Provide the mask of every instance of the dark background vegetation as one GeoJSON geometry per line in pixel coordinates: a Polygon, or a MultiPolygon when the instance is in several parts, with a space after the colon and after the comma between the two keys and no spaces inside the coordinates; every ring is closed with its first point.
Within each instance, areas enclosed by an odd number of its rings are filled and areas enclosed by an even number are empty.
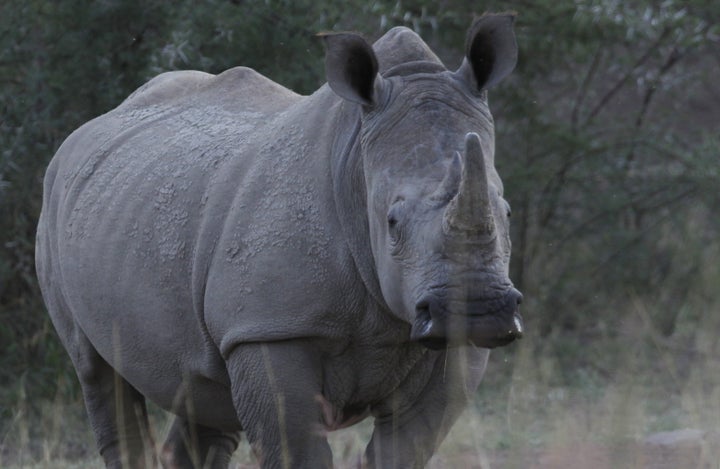
{"type": "MultiPolygon", "coordinates": [[[[523,292],[528,339],[495,355],[509,361],[539,356],[555,370],[544,378],[557,386],[598,390],[617,379],[618,368],[648,377],[648,384],[671,394],[689,379],[694,365],[720,355],[720,239],[720,193],[718,189],[720,126],[720,2],[709,0],[643,0],[435,1],[211,0],[207,1],[113,0],[11,0],[0,3],[0,439],[22,411],[30,419],[41,401],[77,401],[79,394],[71,366],[44,311],[34,273],[34,240],[44,169],[60,143],[79,125],[119,104],[132,91],[157,73],[178,69],[197,69],[216,73],[236,65],[247,65],[297,92],[310,93],[324,82],[322,47],[314,33],[326,30],[357,30],[374,40],[392,26],[405,25],[420,33],[452,69],[462,57],[465,32],[473,17],[486,11],[517,10],[516,30],[520,47],[519,65],[513,75],[490,93],[490,104],[496,118],[498,166],[512,207],[513,243],[512,279],[523,292]]],[[[496,367],[500,385],[512,383],[512,372],[496,367]]]]}

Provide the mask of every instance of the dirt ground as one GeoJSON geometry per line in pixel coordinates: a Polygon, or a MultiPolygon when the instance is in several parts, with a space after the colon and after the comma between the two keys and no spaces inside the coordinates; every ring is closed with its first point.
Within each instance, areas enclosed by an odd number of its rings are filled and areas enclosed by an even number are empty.
{"type": "MultiPolygon", "coordinates": [[[[563,446],[559,445],[546,448],[528,448],[487,452],[472,448],[452,453],[442,452],[431,459],[426,469],[720,469],[720,439],[704,435],[697,439],[695,433],[689,435],[685,429],[677,432],[670,432],[669,441],[661,442],[630,442],[607,445],[592,443],[577,443],[563,446]]],[[[72,469],[84,467],[101,467],[101,461],[96,457],[89,459],[80,459],[73,462],[55,462],[53,467],[72,469]]],[[[360,467],[358,457],[349,457],[336,465],[337,469],[356,469],[360,467]]],[[[10,463],[9,468],[37,469],[49,467],[46,463],[16,464],[10,463]]],[[[235,461],[230,467],[236,469],[259,469],[258,464],[235,461]]]]}
{"type": "MultiPolygon", "coordinates": [[[[569,446],[543,449],[529,449],[517,452],[499,451],[493,454],[479,455],[473,451],[451,457],[434,457],[428,465],[426,469],[716,469],[720,468],[720,460],[715,459],[700,446],[692,445],[681,448],[663,448],[645,444],[629,444],[625,447],[614,447],[588,443],[569,446]]],[[[349,461],[345,464],[338,465],[338,469],[354,469],[359,467],[357,463],[349,461]]],[[[250,464],[239,464],[236,469],[258,469],[258,466],[250,464]]]]}
{"type": "MultiPolygon", "coordinates": [[[[454,454],[437,454],[429,463],[426,469],[622,469],[720,469],[720,439],[697,431],[688,429],[654,435],[641,442],[631,441],[609,445],[590,443],[576,443],[571,445],[546,448],[529,448],[515,451],[503,450],[485,453],[472,449],[454,454]]],[[[338,469],[355,469],[359,467],[357,460],[350,460],[338,465],[338,469]]],[[[258,469],[258,466],[251,464],[238,464],[236,469],[258,469]]]]}
{"type": "Polygon", "coordinates": [[[452,468],[475,469],[580,469],[720,469],[720,439],[717,434],[688,429],[659,433],[639,441],[627,441],[610,445],[580,442],[568,445],[543,448],[529,448],[515,451],[503,450],[483,455],[473,451],[462,454],[434,458],[429,465],[430,469],[452,468]]]}
{"type": "MultiPolygon", "coordinates": [[[[563,436],[549,436],[541,440],[528,438],[493,440],[487,437],[497,434],[499,425],[498,421],[484,427],[474,425],[480,414],[469,411],[458,423],[439,450],[427,465],[428,469],[696,469],[720,469],[720,426],[708,425],[705,430],[689,428],[651,434],[635,438],[620,438],[609,441],[607,436],[601,437],[591,431],[580,431],[572,428],[572,421],[564,420],[566,431],[561,432],[563,436]]],[[[4,469],[43,469],[47,468],[70,469],[90,467],[102,467],[102,463],[95,450],[93,439],[83,419],[62,428],[59,434],[50,439],[50,443],[17,445],[12,439],[0,439],[0,466],[4,469]]],[[[358,469],[360,457],[372,431],[372,422],[363,422],[355,428],[333,432],[330,439],[337,469],[358,469]]],[[[230,468],[239,469],[259,469],[244,440],[235,455],[230,468]]],[[[156,426],[161,430],[155,436],[157,442],[164,439],[167,422],[156,426]]],[[[595,420],[600,418],[599,413],[593,413],[595,420]]]]}

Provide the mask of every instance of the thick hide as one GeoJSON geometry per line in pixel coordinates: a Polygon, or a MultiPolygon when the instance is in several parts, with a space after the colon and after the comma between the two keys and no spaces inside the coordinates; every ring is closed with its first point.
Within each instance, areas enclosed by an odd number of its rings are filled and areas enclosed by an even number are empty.
{"type": "Polygon", "coordinates": [[[458,70],[449,72],[416,34],[405,28],[392,29],[373,46],[354,33],[325,34],[327,83],[311,96],[300,96],[242,66],[217,75],[187,71],[165,73],[148,82],[115,109],[85,124],[64,141],[47,170],[37,241],[37,273],[50,316],[76,368],[99,449],[108,467],[151,467],[158,462],[148,433],[145,398],[178,416],[159,457],[166,467],[226,467],[243,429],[263,467],[328,467],[333,461],[324,433],[373,415],[376,427],[364,458],[366,466],[423,467],[479,384],[490,348],[511,342],[524,333],[518,307],[522,297],[509,280],[509,210],[494,163],[494,131],[486,91],[513,70],[517,53],[510,15],[485,15],[469,29],[465,61],[458,70]]]}

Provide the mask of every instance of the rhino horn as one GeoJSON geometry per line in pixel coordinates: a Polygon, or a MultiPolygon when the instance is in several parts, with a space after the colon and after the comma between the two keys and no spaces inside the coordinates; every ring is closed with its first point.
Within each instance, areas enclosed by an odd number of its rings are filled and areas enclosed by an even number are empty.
{"type": "Polygon", "coordinates": [[[495,228],[490,201],[488,178],[479,135],[475,133],[467,133],[465,141],[465,148],[461,178],[458,191],[446,210],[444,220],[445,231],[471,231],[489,235],[494,233],[495,228]]]}

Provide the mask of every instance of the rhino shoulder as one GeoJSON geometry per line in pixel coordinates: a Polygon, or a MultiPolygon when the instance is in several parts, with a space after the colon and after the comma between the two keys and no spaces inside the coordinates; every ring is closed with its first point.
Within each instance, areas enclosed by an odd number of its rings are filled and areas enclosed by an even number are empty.
{"type": "Polygon", "coordinates": [[[207,85],[208,93],[228,104],[235,102],[241,104],[244,110],[249,110],[267,113],[277,111],[292,104],[302,96],[262,75],[251,68],[245,67],[233,67],[214,77],[207,85]]]}
{"type": "Polygon", "coordinates": [[[121,104],[119,108],[137,108],[165,104],[168,102],[195,92],[204,84],[213,78],[212,74],[199,71],[194,71],[185,70],[181,71],[172,71],[163,73],[153,78],[135,91],[121,104]]]}
{"type": "Polygon", "coordinates": [[[265,111],[272,110],[276,105],[285,106],[301,96],[267,78],[250,68],[244,67],[234,67],[216,75],[199,71],[173,71],[160,74],[142,86],[128,97],[119,107],[120,111],[158,106],[164,106],[196,99],[207,105],[218,103],[227,106],[236,103],[242,106],[244,111],[250,110],[265,111]]]}
{"type": "Polygon", "coordinates": [[[406,27],[394,27],[386,33],[374,43],[373,48],[377,54],[380,74],[396,66],[404,63],[422,61],[443,64],[437,56],[422,39],[418,34],[406,27]]]}

